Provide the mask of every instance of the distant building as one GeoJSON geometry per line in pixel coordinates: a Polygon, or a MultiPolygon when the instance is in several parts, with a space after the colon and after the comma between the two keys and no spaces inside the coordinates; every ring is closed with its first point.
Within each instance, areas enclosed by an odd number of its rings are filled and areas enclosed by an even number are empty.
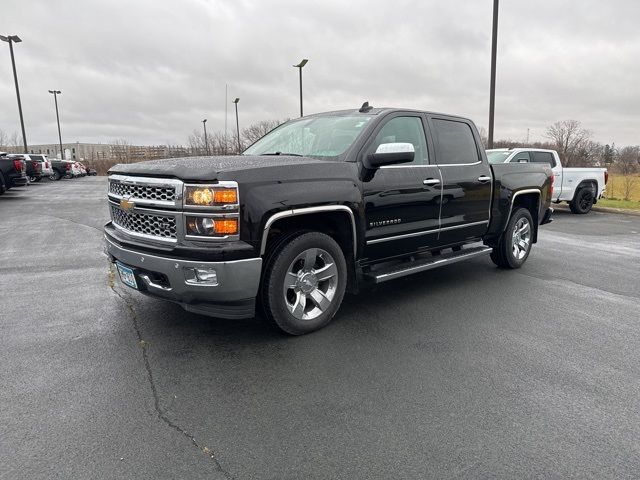
{"type": "MultiPolygon", "coordinates": [[[[67,159],[90,162],[104,160],[117,160],[122,161],[127,160],[133,162],[152,159],[182,156],[188,155],[188,149],[181,146],[167,146],[163,145],[155,146],[149,146],[129,145],[125,143],[104,144],[84,143],[76,142],[74,143],[63,143],[64,157],[67,159]]],[[[46,154],[53,158],[58,157],[60,148],[58,144],[29,145],[29,153],[33,153],[46,154]]]]}

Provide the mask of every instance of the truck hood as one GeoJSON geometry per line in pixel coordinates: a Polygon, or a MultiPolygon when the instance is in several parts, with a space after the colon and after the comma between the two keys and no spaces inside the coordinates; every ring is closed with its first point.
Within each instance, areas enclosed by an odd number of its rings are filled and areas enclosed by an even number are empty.
{"type": "Polygon", "coordinates": [[[174,158],[154,160],[130,164],[119,164],[109,168],[109,174],[120,174],[138,176],[170,177],[188,181],[195,181],[199,182],[230,179],[237,173],[244,173],[249,170],[280,169],[284,167],[308,165],[313,166],[340,163],[345,163],[331,160],[321,160],[303,157],[279,155],[267,156],[218,156],[174,158]]]}

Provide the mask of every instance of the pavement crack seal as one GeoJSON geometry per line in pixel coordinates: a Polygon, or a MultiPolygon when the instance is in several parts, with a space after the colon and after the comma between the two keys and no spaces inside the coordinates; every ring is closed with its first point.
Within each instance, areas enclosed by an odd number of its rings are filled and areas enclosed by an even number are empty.
{"type": "Polygon", "coordinates": [[[160,396],[157,389],[150,364],[148,353],[149,344],[142,337],[137,314],[132,304],[128,298],[116,289],[115,280],[115,272],[112,264],[110,264],[108,274],[108,285],[115,295],[121,299],[125,304],[130,313],[133,327],[137,337],[138,343],[141,348],[142,352],[143,361],[152,394],[153,395],[154,405],[158,418],[168,426],[181,434],[185,437],[197,448],[210,458],[214,462],[216,469],[228,479],[235,479],[232,475],[221,466],[212,449],[206,446],[202,446],[191,434],[168,417],[160,405],[160,396]]]}

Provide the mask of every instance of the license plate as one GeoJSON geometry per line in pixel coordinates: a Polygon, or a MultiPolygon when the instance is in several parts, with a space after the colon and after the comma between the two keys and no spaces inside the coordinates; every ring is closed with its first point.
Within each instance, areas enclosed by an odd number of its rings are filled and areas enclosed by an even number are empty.
{"type": "Polygon", "coordinates": [[[121,281],[126,285],[134,289],[138,290],[136,279],[134,273],[132,269],[124,265],[117,261],[116,264],[121,281]]]}

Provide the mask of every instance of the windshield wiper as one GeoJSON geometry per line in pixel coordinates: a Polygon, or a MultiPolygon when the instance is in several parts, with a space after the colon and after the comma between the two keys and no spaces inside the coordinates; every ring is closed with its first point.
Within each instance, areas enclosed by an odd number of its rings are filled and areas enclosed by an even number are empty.
{"type": "Polygon", "coordinates": [[[259,154],[262,155],[266,155],[264,156],[270,155],[268,156],[276,155],[281,156],[279,155],[286,156],[291,156],[302,157],[303,155],[295,153],[290,153],[278,151],[277,152],[265,153],[259,154]]]}

